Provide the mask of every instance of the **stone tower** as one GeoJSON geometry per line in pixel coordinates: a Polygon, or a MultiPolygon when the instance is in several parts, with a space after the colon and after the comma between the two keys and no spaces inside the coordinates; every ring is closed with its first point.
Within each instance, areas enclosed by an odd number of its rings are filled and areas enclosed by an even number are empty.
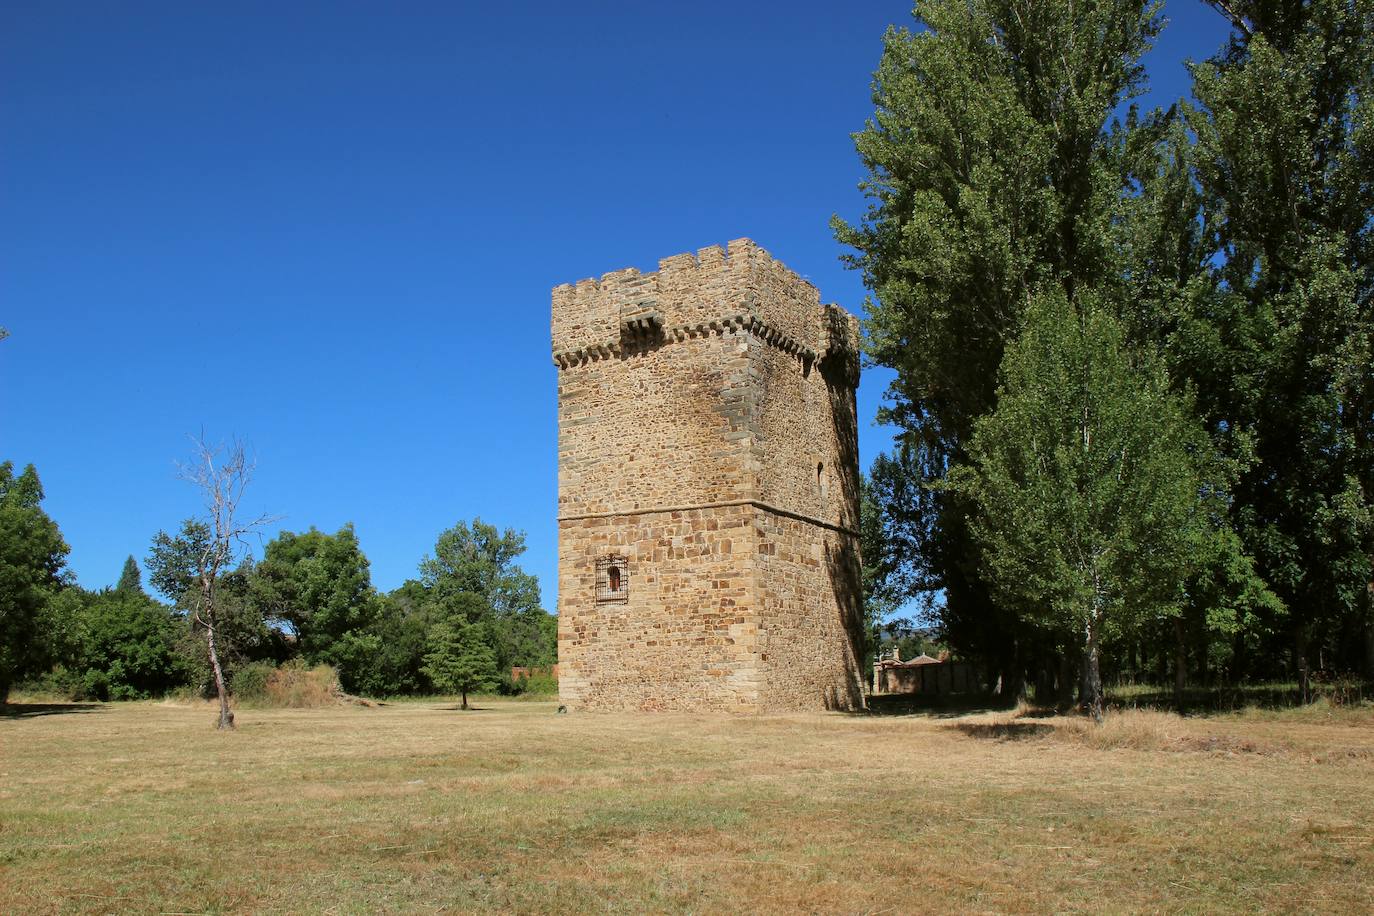
{"type": "Polygon", "coordinates": [[[552,290],[552,344],[558,371],[559,473],[559,557],[558,630],[561,701],[572,709],[697,709],[755,711],[860,707],[863,703],[856,647],[861,617],[855,388],[858,380],[858,321],[836,305],[821,305],[818,291],[747,238],[662,260],[657,274],[627,269],[552,290]]]}

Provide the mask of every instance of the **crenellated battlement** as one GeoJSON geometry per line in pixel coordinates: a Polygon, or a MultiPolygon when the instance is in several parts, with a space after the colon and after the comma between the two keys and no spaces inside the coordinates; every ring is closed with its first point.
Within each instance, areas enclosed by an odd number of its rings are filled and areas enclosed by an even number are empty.
{"type": "Polygon", "coordinates": [[[735,330],[748,330],[804,360],[821,360],[841,346],[857,350],[857,322],[836,306],[822,306],[818,290],[748,238],[730,241],[725,249],[714,246],[661,259],[657,272],[643,273],[633,267],[607,273],[600,277],[554,287],[552,294],[552,345],[554,361],[562,368],[621,355],[635,348],[735,330]],[[837,334],[837,319],[848,326],[837,334]]]}

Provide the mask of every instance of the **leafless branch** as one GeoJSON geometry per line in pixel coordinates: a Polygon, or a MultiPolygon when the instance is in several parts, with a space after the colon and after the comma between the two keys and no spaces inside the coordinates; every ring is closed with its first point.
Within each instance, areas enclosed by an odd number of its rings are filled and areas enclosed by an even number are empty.
{"type": "Polygon", "coordinates": [[[1236,29],[1240,31],[1247,40],[1251,38],[1253,34],[1252,30],[1243,15],[1236,12],[1232,5],[1231,0],[1202,0],[1214,9],[1229,21],[1236,29]]]}
{"type": "Polygon", "coordinates": [[[225,444],[213,444],[202,434],[191,437],[195,447],[193,460],[179,465],[179,476],[199,488],[205,501],[206,519],[212,531],[202,565],[217,571],[232,564],[235,559],[234,544],[247,546],[249,534],[282,518],[265,512],[246,521],[238,517],[239,504],[256,468],[256,462],[249,457],[242,441],[236,438],[225,444]]]}

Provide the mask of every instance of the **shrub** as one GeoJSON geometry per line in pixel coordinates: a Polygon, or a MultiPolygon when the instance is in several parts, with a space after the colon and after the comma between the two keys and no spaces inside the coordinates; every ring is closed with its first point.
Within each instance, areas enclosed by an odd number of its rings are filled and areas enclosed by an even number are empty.
{"type": "Polygon", "coordinates": [[[277,672],[277,668],[271,661],[256,661],[243,666],[233,673],[230,683],[231,693],[241,701],[262,702],[267,699],[267,684],[270,677],[277,672]]]}
{"type": "Polygon", "coordinates": [[[83,695],[79,676],[62,666],[58,666],[51,670],[27,679],[13,687],[11,691],[11,700],[21,696],[30,702],[47,701],[79,701],[88,698],[83,695]]]}
{"type": "Polygon", "coordinates": [[[302,661],[298,659],[287,662],[270,673],[264,685],[264,699],[267,705],[288,708],[309,708],[335,705],[341,702],[343,697],[336,669],[327,665],[308,666],[302,661]]]}
{"type": "Polygon", "coordinates": [[[1325,699],[1333,707],[1359,705],[1364,701],[1366,685],[1362,678],[1349,674],[1337,675],[1319,673],[1313,678],[1312,693],[1316,699],[1325,699]]]}
{"type": "Polygon", "coordinates": [[[110,699],[110,680],[105,671],[88,669],[82,672],[71,672],[69,676],[69,695],[72,700],[79,701],[106,701],[110,699]]]}
{"type": "Polygon", "coordinates": [[[532,675],[523,675],[512,678],[508,673],[500,675],[497,687],[499,694],[506,696],[519,696],[526,695],[542,697],[556,695],[558,691],[558,680],[550,674],[537,672],[532,675]]]}
{"type": "Polygon", "coordinates": [[[549,696],[558,694],[558,679],[549,674],[537,673],[524,680],[526,694],[541,696],[549,696]]]}
{"type": "Polygon", "coordinates": [[[78,670],[60,666],[15,686],[12,693],[36,699],[40,698],[51,701],[98,702],[136,700],[148,699],[149,692],[128,683],[121,678],[122,669],[117,665],[110,671],[94,668],[78,670]]]}
{"type": "Polygon", "coordinates": [[[336,669],[327,665],[308,666],[302,659],[293,659],[278,666],[269,661],[256,661],[238,668],[231,677],[231,691],[236,701],[252,706],[283,708],[310,708],[337,705],[343,698],[336,669]]]}

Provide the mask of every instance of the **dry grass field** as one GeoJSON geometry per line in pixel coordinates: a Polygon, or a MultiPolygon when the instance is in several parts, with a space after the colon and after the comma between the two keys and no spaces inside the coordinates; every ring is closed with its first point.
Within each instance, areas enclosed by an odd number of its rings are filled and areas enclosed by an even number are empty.
{"type": "Polygon", "coordinates": [[[237,733],[216,733],[209,707],[150,703],[60,707],[18,706],[0,720],[0,909],[7,913],[85,912],[114,913],[510,911],[875,912],[1370,911],[1374,906],[1374,709],[1321,709],[1186,719],[1150,712],[1121,713],[1098,731],[1080,720],[993,714],[940,717],[815,715],[763,717],[556,715],[551,703],[484,700],[466,714],[445,703],[240,712],[237,733]]]}

